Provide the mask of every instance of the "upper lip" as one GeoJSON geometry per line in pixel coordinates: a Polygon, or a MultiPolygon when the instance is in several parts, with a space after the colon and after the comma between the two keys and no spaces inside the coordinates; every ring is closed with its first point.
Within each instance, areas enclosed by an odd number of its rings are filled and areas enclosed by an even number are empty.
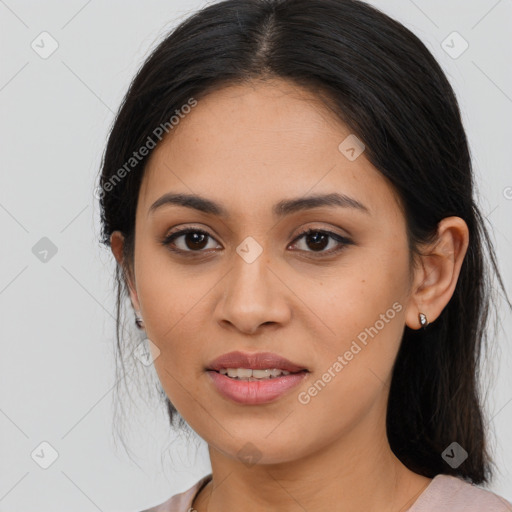
{"type": "Polygon", "coordinates": [[[299,372],[307,369],[294,363],[283,357],[273,353],[267,352],[263,352],[250,354],[237,351],[224,354],[212,361],[207,368],[207,370],[219,371],[221,369],[235,368],[258,369],[279,369],[287,371],[291,373],[299,372]]]}

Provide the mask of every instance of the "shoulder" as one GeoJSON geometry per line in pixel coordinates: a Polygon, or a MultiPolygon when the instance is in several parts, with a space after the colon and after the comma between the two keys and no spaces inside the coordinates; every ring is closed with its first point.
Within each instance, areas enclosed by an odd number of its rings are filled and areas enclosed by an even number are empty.
{"type": "Polygon", "coordinates": [[[212,476],[211,473],[202,478],[188,490],[173,496],[163,503],[153,506],[140,512],[188,512],[192,507],[192,503],[195,497],[204,486],[211,480],[212,476]]]}
{"type": "Polygon", "coordinates": [[[477,486],[457,477],[441,474],[433,479],[427,488],[419,497],[408,512],[430,512],[434,511],[439,512],[445,511],[454,512],[512,512],[512,504],[503,498],[492,492],[477,486]]]}

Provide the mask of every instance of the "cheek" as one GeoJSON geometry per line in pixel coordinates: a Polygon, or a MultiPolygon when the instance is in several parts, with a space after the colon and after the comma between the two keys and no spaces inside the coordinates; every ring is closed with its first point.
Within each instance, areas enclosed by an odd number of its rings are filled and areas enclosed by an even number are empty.
{"type": "MultiPolygon", "coordinates": [[[[349,341],[378,322],[377,326],[380,330],[392,331],[388,326],[399,324],[402,319],[400,312],[405,309],[408,287],[408,262],[406,252],[395,249],[381,251],[371,249],[358,251],[343,260],[343,264],[311,279],[294,279],[294,291],[308,307],[309,312],[314,314],[311,318],[316,317],[323,333],[320,339],[336,344],[340,340],[349,341]],[[382,315],[387,329],[382,329],[382,315]]],[[[399,325],[392,334],[399,333],[401,329],[399,325]]]]}
{"type": "Polygon", "coordinates": [[[340,281],[337,293],[326,293],[326,298],[316,297],[313,302],[323,321],[335,334],[323,328],[324,335],[316,339],[314,353],[315,371],[308,385],[299,390],[298,411],[307,421],[312,431],[323,430],[325,436],[335,438],[344,432],[348,432],[360,422],[374,406],[375,402],[383,403],[403,332],[405,308],[401,299],[402,289],[391,279],[382,279],[383,273],[372,275],[364,271],[364,278],[351,272],[351,277],[340,281]]]}
{"type": "Polygon", "coordinates": [[[137,289],[142,311],[145,319],[155,339],[164,341],[168,336],[172,336],[174,329],[184,319],[190,320],[194,318],[192,312],[210,287],[213,286],[213,277],[203,271],[204,279],[197,279],[198,266],[190,265],[182,265],[173,260],[173,255],[165,248],[158,245],[147,238],[142,237],[141,244],[137,247],[136,258],[136,275],[137,289]]]}
{"type": "Polygon", "coordinates": [[[206,328],[204,320],[207,292],[214,284],[213,276],[205,274],[203,279],[193,278],[194,269],[171,263],[170,256],[160,249],[141,248],[136,267],[136,278],[138,295],[146,327],[146,336],[159,347],[160,353],[155,362],[155,367],[162,372],[161,377],[167,381],[166,370],[175,375],[177,368],[197,368],[197,354],[200,349],[198,341],[205,338],[201,334],[206,328]]]}
{"type": "MultiPolygon", "coordinates": [[[[329,276],[325,275],[313,285],[301,287],[297,292],[314,312],[319,330],[315,342],[316,379],[321,379],[316,388],[321,389],[322,398],[311,400],[317,403],[330,403],[342,409],[345,415],[371,402],[383,383],[389,379],[403,333],[408,284],[407,252],[396,249],[385,251],[375,249],[360,252],[352,259],[329,276]]],[[[305,402],[316,393],[315,389],[306,390],[305,402]]]]}

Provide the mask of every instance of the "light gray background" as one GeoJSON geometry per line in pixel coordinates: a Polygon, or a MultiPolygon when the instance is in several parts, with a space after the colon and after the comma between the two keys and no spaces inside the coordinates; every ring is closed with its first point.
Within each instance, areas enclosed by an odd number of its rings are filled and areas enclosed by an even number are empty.
{"type": "MultiPolygon", "coordinates": [[[[1,151],[0,224],[2,232],[0,280],[1,341],[0,374],[0,511],[138,511],[187,488],[210,470],[204,442],[187,443],[169,432],[165,414],[141,398],[138,410],[128,411],[130,459],[112,434],[114,370],[113,356],[114,334],[113,257],[99,245],[98,206],[93,194],[107,132],[126,89],[142,60],[171,27],[205,2],[176,0],[126,1],[85,0],[57,1],[0,0],[0,87],[1,151]],[[47,469],[42,469],[30,455],[45,440],[58,452],[58,459],[47,469]],[[30,47],[43,30],[49,32],[60,46],[45,60],[30,47]],[[36,258],[31,249],[43,237],[48,237],[59,251],[45,263],[36,258]]],[[[458,94],[477,172],[482,210],[494,227],[495,240],[506,284],[512,283],[511,249],[512,183],[511,163],[512,91],[511,56],[512,0],[373,0],[374,4],[409,27],[425,42],[446,71],[458,94]],[[455,30],[470,44],[466,51],[454,60],[440,45],[455,30]]],[[[498,471],[491,489],[512,501],[512,383],[511,314],[501,308],[502,331],[498,333],[499,355],[484,379],[495,378],[486,401],[492,433],[491,439],[498,471]]],[[[453,38],[444,43],[459,51],[461,41],[453,38]]]]}

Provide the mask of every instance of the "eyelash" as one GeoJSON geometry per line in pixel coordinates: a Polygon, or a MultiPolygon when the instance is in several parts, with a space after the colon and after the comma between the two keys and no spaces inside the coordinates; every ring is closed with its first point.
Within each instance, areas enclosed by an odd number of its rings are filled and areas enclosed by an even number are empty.
{"type": "MultiPolygon", "coordinates": [[[[294,245],[300,240],[311,234],[321,234],[327,236],[340,244],[338,248],[327,251],[303,251],[312,254],[314,258],[319,257],[331,256],[338,253],[343,250],[345,246],[354,244],[351,240],[336,233],[329,231],[320,229],[308,228],[298,234],[289,246],[294,245]]],[[[187,234],[194,233],[204,235],[214,240],[216,240],[209,233],[201,229],[195,228],[187,228],[167,235],[160,243],[172,251],[190,257],[196,257],[205,252],[204,250],[199,250],[195,251],[191,250],[184,250],[173,247],[171,245],[176,239],[187,234]]]]}

